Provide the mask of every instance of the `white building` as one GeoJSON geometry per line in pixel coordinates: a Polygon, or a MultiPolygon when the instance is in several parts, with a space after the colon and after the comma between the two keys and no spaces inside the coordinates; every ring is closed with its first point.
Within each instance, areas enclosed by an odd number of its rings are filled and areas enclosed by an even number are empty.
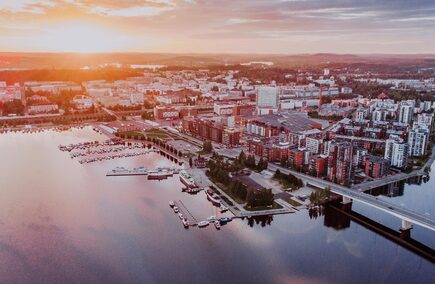
{"type": "Polygon", "coordinates": [[[408,141],[409,147],[408,152],[409,156],[413,156],[418,157],[426,154],[426,152],[429,136],[429,129],[426,127],[422,125],[415,124],[413,128],[413,129],[408,132],[408,141]]]}
{"type": "Polygon", "coordinates": [[[369,109],[360,107],[355,111],[354,116],[355,121],[364,121],[368,113],[368,110],[369,109]]]}
{"type": "Polygon", "coordinates": [[[401,101],[399,105],[399,122],[402,123],[406,123],[408,124],[412,122],[413,116],[414,111],[415,103],[414,101],[409,100],[407,101],[401,101]]]}
{"type": "Polygon", "coordinates": [[[266,107],[264,108],[269,108],[269,107],[273,108],[277,108],[278,107],[279,99],[279,91],[277,87],[267,86],[261,86],[257,88],[257,106],[261,108],[266,107]]]}
{"type": "Polygon", "coordinates": [[[131,93],[130,96],[130,100],[132,104],[137,104],[142,105],[144,102],[144,94],[142,93],[137,92],[135,93],[131,93]]]}
{"type": "Polygon", "coordinates": [[[420,125],[426,125],[430,130],[433,122],[434,114],[432,113],[421,113],[423,114],[418,114],[417,117],[416,123],[420,125]]]}
{"type": "Polygon", "coordinates": [[[403,141],[404,140],[396,136],[393,137],[386,140],[384,158],[390,161],[392,167],[402,168],[407,166],[407,162],[408,152],[409,147],[407,143],[403,141]]]}
{"type": "Polygon", "coordinates": [[[56,104],[49,104],[45,105],[35,105],[29,106],[28,111],[29,114],[43,113],[56,112],[58,109],[58,105],[56,104]]]}
{"type": "Polygon", "coordinates": [[[218,115],[233,115],[235,114],[234,111],[236,107],[236,105],[235,104],[231,104],[215,102],[214,105],[214,113],[218,115]]]}
{"type": "Polygon", "coordinates": [[[372,121],[375,122],[386,121],[387,113],[387,111],[383,109],[377,109],[372,112],[372,121]]]}
{"type": "Polygon", "coordinates": [[[320,148],[321,140],[310,137],[307,137],[305,142],[306,144],[306,150],[310,152],[310,153],[317,154],[320,152],[320,148]]]}
{"type": "Polygon", "coordinates": [[[78,109],[86,109],[91,108],[94,104],[93,100],[90,97],[82,95],[78,95],[73,98],[73,102],[78,109]]]}

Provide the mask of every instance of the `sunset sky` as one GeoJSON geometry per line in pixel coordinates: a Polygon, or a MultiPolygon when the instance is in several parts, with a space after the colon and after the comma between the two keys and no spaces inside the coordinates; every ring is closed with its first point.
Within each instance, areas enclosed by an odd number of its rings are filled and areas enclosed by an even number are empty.
{"type": "Polygon", "coordinates": [[[42,1],[24,0],[0,0],[0,51],[67,51],[90,52],[132,51],[141,52],[210,53],[307,53],[322,52],[345,53],[435,53],[435,1],[411,1],[393,0],[389,1],[287,0],[221,0],[217,1],[187,0],[49,0],[42,1]]]}

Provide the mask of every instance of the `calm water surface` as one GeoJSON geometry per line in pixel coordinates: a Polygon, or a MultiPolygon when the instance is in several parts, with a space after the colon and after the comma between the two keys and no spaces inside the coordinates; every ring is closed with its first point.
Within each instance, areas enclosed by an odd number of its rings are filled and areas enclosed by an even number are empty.
{"type": "MultiPolygon", "coordinates": [[[[163,181],[148,181],[143,177],[106,177],[105,173],[117,166],[133,167],[138,166],[154,167],[175,165],[157,154],[82,165],[57,149],[57,145],[106,139],[88,129],[59,133],[51,131],[34,134],[12,133],[0,135],[0,283],[271,283],[435,283],[435,265],[352,221],[347,228],[340,230],[325,226],[325,217],[310,218],[305,210],[295,214],[275,216],[269,224],[248,224],[248,220],[235,220],[218,231],[212,226],[203,229],[193,228],[186,230],[168,205],[168,200],[182,200],[199,220],[217,213],[202,193],[192,197],[181,192],[182,185],[177,176],[163,181]]],[[[381,197],[406,206],[417,207],[420,212],[434,215],[435,183],[433,179],[421,186],[406,186],[402,197],[381,197]]],[[[399,220],[362,205],[354,203],[353,210],[395,228],[400,226],[399,220]]],[[[416,226],[411,235],[428,246],[435,247],[434,233],[416,226]]]]}

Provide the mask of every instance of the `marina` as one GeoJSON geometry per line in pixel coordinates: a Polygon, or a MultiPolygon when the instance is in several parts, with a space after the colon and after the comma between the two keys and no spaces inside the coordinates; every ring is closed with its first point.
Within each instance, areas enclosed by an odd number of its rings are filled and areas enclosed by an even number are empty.
{"type": "Polygon", "coordinates": [[[70,159],[81,158],[78,160],[80,164],[97,162],[107,160],[139,156],[148,154],[154,152],[158,152],[157,150],[151,147],[151,145],[146,145],[142,143],[126,143],[123,139],[117,138],[111,138],[102,142],[96,141],[91,141],[66,145],[59,145],[58,147],[61,152],[70,152],[70,159]]]}
{"type": "Polygon", "coordinates": [[[149,175],[147,176],[152,178],[150,179],[161,177],[161,176],[168,177],[179,173],[179,169],[173,167],[169,167],[152,169],[148,169],[144,167],[140,167],[129,169],[122,167],[116,167],[116,168],[106,173],[106,176],[130,176],[145,175],[149,175]]]}

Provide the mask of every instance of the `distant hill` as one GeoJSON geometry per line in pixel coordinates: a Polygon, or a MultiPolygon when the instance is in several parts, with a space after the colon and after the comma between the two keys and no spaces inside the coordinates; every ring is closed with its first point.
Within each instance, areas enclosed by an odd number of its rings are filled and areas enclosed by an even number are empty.
{"type": "Polygon", "coordinates": [[[109,53],[91,54],[69,53],[6,53],[4,52],[0,54],[0,69],[74,69],[86,66],[96,66],[106,64],[114,64],[116,63],[125,65],[136,64],[151,64],[171,66],[202,67],[216,65],[245,63],[254,61],[259,62],[273,62],[273,66],[282,67],[312,66],[316,65],[321,66],[332,64],[380,64],[393,65],[402,64],[423,67],[435,67],[435,54],[429,54],[403,55],[385,54],[377,54],[363,55],[326,53],[312,54],[286,55],[260,55],[256,54],[250,55],[240,54],[180,54],[136,53],[109,53]]]}

